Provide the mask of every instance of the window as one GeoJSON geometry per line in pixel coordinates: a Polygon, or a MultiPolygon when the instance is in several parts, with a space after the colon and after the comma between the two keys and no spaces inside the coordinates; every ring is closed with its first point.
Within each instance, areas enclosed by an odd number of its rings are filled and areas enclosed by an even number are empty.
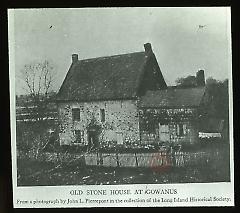
{"type": "Polygon", "coordinates": [[[177,127],[177,135],[179,136],[183,136],[187,134],[186,124],[178,124],[177,127]]]}
{"type": "Polygon", "coordinates": [[[72,111],[72,115],[73,121],[80,121],[80,109],[78,108],[73,108],[72,111]]]}
{"type": "Polygon", "coordinates": [[[121,132],[117,132],[116,134],[117,140],[117,144],[123,144],[123,134],[121,132]]]}
{"type": "Polygon", "coordinates": [[[100,109],[100,116],[101,122],[105,122],[105,110],[104,109],[100,109]]]}
{"type": "Polygon", "coordinates": [[[169,126],[166,124],[161,124],[160,129],[161,127],[161,133],[169,133],[169,126]]]}
{"type": "Polygon", "coordinates": [[[80,130],[76,130],[74,131],[75,139],[75,143],[84,143],[84,131],[80,130]]]}
{"type": "Polygon", "coordinates": [[[178,126],[178,134],[179,136],[183,136],[183,126],[184,125],[180,124],[178,126]]]}
{"type": "Polygon", "coordinates": [[[159,122],[159,137],[160,141],[165,142],[171,141],[170,140],[169,125],[167,124],[160,124],[159,122]]]}

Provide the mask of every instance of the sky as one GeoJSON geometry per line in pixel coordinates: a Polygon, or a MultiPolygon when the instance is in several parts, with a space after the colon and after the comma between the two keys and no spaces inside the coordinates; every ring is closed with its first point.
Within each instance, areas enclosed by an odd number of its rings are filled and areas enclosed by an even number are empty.
{"type": "Polygon", "coordinates": [[[197,70],[204,69],[206,78],[211,77],[221,80],[225,79],[229,77],[231,58],[230,17],[229,9],[225,7],[213,7],[203,8],[199,7],[197,8],[104,8],[60,9],[15,9],[13,19],[14,46],[14,57],[16,81],[16,94],[24,94],[24,82],[20,77],[20,72],[26,64],[48,60],[52,63],[55,68],[56,76],[54,86],[55,91],[59,89],[64,79],[71,64],[71,55],[75,53],[79,55],[79,59],[83,59],[142,51],[144,51],[143,43],[150,42],[167,85],[174,85],[177,78],[196,74],[197,70]],[[199,25],[205,26],[199,29],[199,25]]]}

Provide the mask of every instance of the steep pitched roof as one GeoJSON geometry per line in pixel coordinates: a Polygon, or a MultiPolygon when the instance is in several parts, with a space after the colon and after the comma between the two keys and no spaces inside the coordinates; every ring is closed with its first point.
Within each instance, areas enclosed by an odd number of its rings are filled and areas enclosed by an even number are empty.
{"type": "Polygon", "coordinates": [[[169,108],[190,107],[196,107],[200,105],[202,99],[205,92],[205,87],[198,87],[194,88],[187,88],[183,89],[177,88],[169,88],[165,90],[149,91],[142,97],[139,103],[139,106],[145,108],[149,107],[156,108],[169,108]]]}
{"type": "Polygon", "coordinates": [[[78,62],[72,64],[66,77],[61,87],[57,96],[57,100],[76,100],[80,101],[97,100],[125,99],[137,97],[136,96],[140,80],[146,63],[149,57],[150,57],[148,53],[144,52],[136,52],[134,53],[126,54],[82,60],[76,61],[78,62]]]}

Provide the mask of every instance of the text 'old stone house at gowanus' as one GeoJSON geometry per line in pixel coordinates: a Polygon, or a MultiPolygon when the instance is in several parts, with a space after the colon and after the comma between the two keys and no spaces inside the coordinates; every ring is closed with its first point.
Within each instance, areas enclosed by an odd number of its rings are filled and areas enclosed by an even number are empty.
{"type": "Polygon", "coordinates": [[[167,86],[150,43],[146,43],[144,46],[145,51],[119,55],[80,60],[79,61],[77,53],[72,55],[72,63],[63,83],[57,95],[57,101],[60,125],[59,139],[61,145],[79,145],[97,147],[104,143],[127,144],[158,144],[163,142],[176,144],[183,143],[193,144],[198,142],[198,120],[200,116],[199,110],[204,103],[205,91],[205,79],[203,70],[198,71],[196,77],[197,86],[190,88],[179,88],[167,86]]]}

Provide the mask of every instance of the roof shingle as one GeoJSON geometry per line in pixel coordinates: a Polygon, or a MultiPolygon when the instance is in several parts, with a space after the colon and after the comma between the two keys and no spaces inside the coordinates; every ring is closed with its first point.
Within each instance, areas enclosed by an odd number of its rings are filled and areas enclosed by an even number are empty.
{"type": "Polygon", "coordinates": [[[182,89],[178,88],[169,88],[165,90],[151,91],[147,91],[147,93],[140,99],[139,106],[145,108],[166,108],[195,107],[199,106],[205,92],[205,87],[196,87],[194,88],[186,88],[182,89]]]}
{"type": "Polygon", "coordinates": [[[138,85],[147,60],[149,55],[145,52],[135,52],[135,53],[95,58],[91,59],[81,60],[71,65],[70,69],[61,87],[57,96],[57,100],[75,100],[82,101],[101,100],[122,99],[126,99],[135,97],[137,92],[138,85]]]}

